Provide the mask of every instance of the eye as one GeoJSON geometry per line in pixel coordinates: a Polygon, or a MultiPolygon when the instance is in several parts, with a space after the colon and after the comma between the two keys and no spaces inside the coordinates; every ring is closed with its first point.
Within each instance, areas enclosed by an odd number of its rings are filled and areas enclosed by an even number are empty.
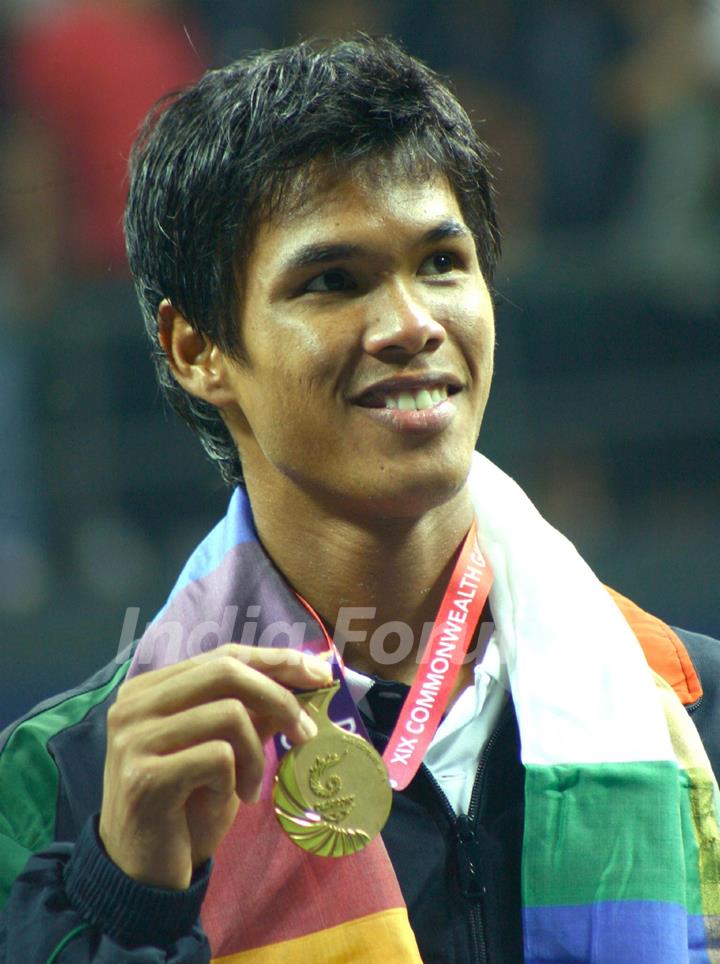
{"type": "Polygon", "coordinates": [[[355,289],[357,286],[353,278],[346,272],[341,269],[331,269],[311,279],[303,288],[303,292],[335,292],[355,289]]]}
{"type": "Polygon", "coordinates": [[[423,261],[418,272],[421,275],[441,275],[449,273],[460,267],[460,259],[456,254],[449,252],[437,252],[432,255],[423,261]]]}

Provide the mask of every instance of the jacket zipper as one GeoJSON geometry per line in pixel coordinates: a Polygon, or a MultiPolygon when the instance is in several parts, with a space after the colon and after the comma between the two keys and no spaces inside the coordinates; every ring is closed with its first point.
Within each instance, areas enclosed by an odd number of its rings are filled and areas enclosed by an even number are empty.
{"type": "MultiPolygon", "coordinates": [[[[482,789],[484,784],[485,773],[488,759],[496,742],[498,733],[502,725],[502,719],[493,731],[480,757],[471,795],[467,818],[468,826],[471,834],[474,835],[482,789]]],[[[481,899],[470,904],[471,926],[471,931],[477,955],[477,961],[487,962],[487,949],[481,911],[481,899]]],[[[481,886],[481,894],[485,893],[485,887],[481,886]]]]}
{"type": "MultiPolygon", "coordinates": [[[[472,860],[472,851],[475,840],[474,831],[488,757],[492,751],[503,722],[502,718],[491,735],[480,757],[472,791],[468,814],[457,816],[439,784],[425,764],[421,764],[421,770],[433,788],[451,825],[454,829],[458,846],[465,847],[460,859],[468,864],[464,872],[472,876],[475,870],[472,860]]],[[[476,892],[469,895],[467,885],[464,890],[464,895],[469,898],[469,911],[471,943],[476,964],[487,964],[487,945],[482,921],[481,904],[485,888],[480,882],[476,892]]]]}

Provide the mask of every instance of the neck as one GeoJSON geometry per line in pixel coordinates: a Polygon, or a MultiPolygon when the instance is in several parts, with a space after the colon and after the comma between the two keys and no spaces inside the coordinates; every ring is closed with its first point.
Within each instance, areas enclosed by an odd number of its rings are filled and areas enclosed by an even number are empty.
{"type": "Polygon", "coordinates": [[[460,546],[472,520],[472,506],[465,486],[447,502],[432,508],[417,519],[374,519],[337,516],[303,495],[284,506],[261,496],[258,500],[248,484],[256,527],[264,546],[289,583],[319,614],[348,664],[361,671],[410,683],[415,676],[418,648],[422,641],[425,625],[434,621],[460,546]]]}

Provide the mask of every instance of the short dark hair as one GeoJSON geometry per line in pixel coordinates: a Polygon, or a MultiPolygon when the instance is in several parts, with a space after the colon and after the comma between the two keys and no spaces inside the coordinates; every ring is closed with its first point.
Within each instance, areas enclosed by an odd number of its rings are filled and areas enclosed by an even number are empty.
{"type": "Polygon", "coordinates": [[[488,163],[489,151],[461,106],[437,76],[391,40],[360,36],[321,47],[310,42],[254,55],[205,74],[196,84],[162,99],[146,119],[131,154],[129,194],[125,222],[128,255],[161,387],[175,410],[197,432],[206,451],[229,484],[243,482],[238,451],[216,407],[186,393],[176,381],[158,339],[158,308],[166,297],[197,331],[231,355],[243,358],[238,320],[242,294],[241,254],[250,250],[259,221],[297,203],[323,165],[341,173],[357,165],[399,161],[403,173],[422,176],[434,170],[446,175],[474,237],[481,268],[489,284],[499,255],[500,243],[488,163]]]}

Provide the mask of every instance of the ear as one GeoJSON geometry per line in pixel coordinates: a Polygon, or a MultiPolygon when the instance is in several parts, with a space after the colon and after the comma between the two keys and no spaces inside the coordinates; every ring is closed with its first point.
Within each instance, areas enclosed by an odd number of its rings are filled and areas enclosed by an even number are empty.
{"type": "Polygon", "coordinates": [[[228,381],[229,357],[202,334],[196,331],[186,318],[165,298],[158,308],[158,337],[174,376],[177,381],[187,392],[212,404],[221,409],[234,400],[228,381]]]}

